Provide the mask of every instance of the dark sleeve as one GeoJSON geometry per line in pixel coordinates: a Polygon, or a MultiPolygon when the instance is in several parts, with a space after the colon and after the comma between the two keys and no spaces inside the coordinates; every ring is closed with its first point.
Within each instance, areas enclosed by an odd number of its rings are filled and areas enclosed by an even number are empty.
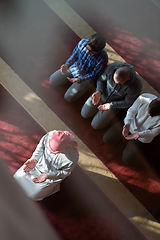
{"type": "Polygon", "coordinates": [[[103,91],[103,90],[106,84],[108,72],[108,65],[107,67],[104,71],[102,75],[98,78],[97,83],[96,91],[104,92],[103,91]]]}
{"type": "Polygon", "coordinates": [[[129,108],[137,98],[140,95],[142,87],[141,81],[138,78],[136,84],[134,83],[129,85],[127,90],[126,92],[126,96],[124,100],[116,101],[111,101],[113,106],[111,107],[116,108],[129,108]]]}

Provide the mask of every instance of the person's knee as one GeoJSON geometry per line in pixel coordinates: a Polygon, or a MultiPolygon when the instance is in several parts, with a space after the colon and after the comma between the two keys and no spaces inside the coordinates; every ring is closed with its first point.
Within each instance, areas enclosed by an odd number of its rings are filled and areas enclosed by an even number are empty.
{"type": "Polygon", "coordinates": [[[130,148],[130,150],[126,147],[123,152],[122,155],[122,159],[125,164],[133,167],[137,167],[139,165],[137,164],[138,160],[136,153],[135,155],[134,153],[130,148]]]}
{"type": "Polygon", "coordinates": [[[40,201],[44,199],[44,197],[42,196],[38,196],[34,195],[36,196],[30,196],[30,200],[31,199],[34,201],[40,201]]]}
{"type": "Polygon", "coordinates": [[[53,85],[54,85],[57,80],[56,73],[53,73],[49,78],[50,83],[53,85]]]}
{"type": "Polygon", "coordinates": [[[68,102],[70,103],[75,101],[73,96],[72,96],[67,93],[64,94],[64,99],[68,102]]]}
{"type": "Polygon", "coordinates": [[[58,70],[52,74],[49,78],[49,80],[51,84],[57,86],[55,85],[59,86],[58,85],[66,84],[68,81],[66,76],[64,74],[63,76],[60,70],[58,70]]]}
{"type": "Polygon", "coordinates": [[[81,116],[84,118],[88,118],[92,117],[96,114],[98,110],[97,111],[97,106],[94,106],[92,103],[92,97],[90,97],[90,99],[89,97],[83,106],[81,110],[81,116]]]}
{"type": "MultiPolygon", "coordinates": [[[[103,139],[104,143],[109,144],[113,144],[114,143],[113,138],[113,136],[111,135],[109,130],[107,131],[106,132],[103,136],[103,139]]],[[[114,138],[114,140],[115,140],[115,139],[114,138]]]]}
{"type": "Polygon", "coordinates": [[[132,161],[132,156],[129,155],[131,154],[129,154],[124,150],[122,154],[122,159],[125,164],[130,165],[133,160],[132,161]]]}
{"type": "Polygon", "coordinates": [[[95,121],[94,117],[91,123],[92,128],[96,130],[101,129],[103,128],[99,122],[97,121],[95,121]]]}
{"type": "Polygon", "coordinates": [[[81,116],[84,118],[89,118],[88,111],[88,110],[85,104],[84,104],[81,110],[81,116]]]}

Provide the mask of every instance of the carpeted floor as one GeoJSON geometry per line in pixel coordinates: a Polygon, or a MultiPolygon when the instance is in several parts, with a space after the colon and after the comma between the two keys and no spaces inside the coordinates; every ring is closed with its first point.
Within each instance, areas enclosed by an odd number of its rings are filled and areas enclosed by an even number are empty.
{"type": "MultiPolygon", "coordinates": [[[[129,235],[131,234],[130,240],[131,239],[141,240],[145,238],[140,233],[130,222],[117,208],[95,185],[81,169],[77,166],[70,177],[67,178],[62,184],[61,191],[37,203],[38,206],[44,213],[55,228],[62,239],[66,240],[73,239],[89,240],[92,239],[108,239],[113,240],[124,239],[128,240],[129,235]],[[117,232],[114,231],[116,225],[117,232]]],[[[45,133],[45,132],[34,120],[17,102],[1,85],[0,90],[1,94],[0,103],[0,133],[1,137],[0,142],[0,148],[1,156],[8,166],[10,171],[13,173],[30,157],[40,139],[45,133]]]]}
{"type": "MultiPolygon", "coordinates": [[[[122,163],[121,156],[122,151],[118,148],[114,149],[110,146],[105,145],[102,140],[103,131],[96,131],[91,128],[89,120],[82,119],[80,112],[81,107],[85,99],[81,99],[75,103],[69,104],[62,98],[67,87],[53,88],[50,84],[48,79],[51,74],[61,66],[70,55],[72,50],[80,39],[77,36],[43,1],[35,0],[34,3],[30,0],[26,2],[23,0],[17,0],[11,3],[8,0],[7,5],[2,1],[0,7],[1,11],[0,18],[0,36],[1,34],[0,45],[1,57],[26,83],[63,121],[95,154],[116,176],[143,205],[158,219],[160,194],[160,185],[156,175],[146,172],[137,171],[129,168],[122,163]],[[26,8],[21,5],[26,4],[26,8]]],[[[75,10],[92,26],[94,30],[104,33],[105,19],[100,17],[100,10],[94,1],[90,6],[90,2],[86,0],[86,10],[90,8],[90,20],[88,20],[88,11],[82,11],[84,8],[84,4],[79,5],[77,1],[73,2],[68,0],[72,7],[79,8],[75,10]],[[97,13],[94,14],[95,9],[97,9],[97,13]],[[92,16],[95,16],[94,22],[92,16]]],[[[107,30],[105,34],[108,43],[115,42],[117,52],[119,48],[119,54],[127,56],[126,60],[130,59],[130,54],[126,54],[126,49],[121,46],[122,40],[122,36],[115,27],[114,31],[107,30]],[[113,31],[115,37],[112,36],[113,31]]],[[[147,71],[144,77],[144,68],[146,70],[148,56],[138,57],[132,55],[129,62],[134,64],[139,73],[143,72],[143,76],[149,83],[147,71]],[[138,66],[143,67],[142,71],[138,70],[138,66]],[[142,64],[142,59],[146,64],[142,64]]],[[[16,162],[20,163],[18,156],[23,154],[23,159],[29,155],[24,155],[21,148],[21,141],[15,132],[9,138],[13,137],[16,144],[17,158],[16,162]]],[[[42,128],[32,139],[33,142],[32,151],[39,136],[43,135],[42,128]]],[[[152,85],[157,86],[157,76],[159,69],[156,69],[155,73],[152,77],[152,85]]],[[[13,115],[10,119],[11,128],[18,129],[12,123],[17,115],[13,115]]],[[[110,19],[106,21],[111,28],[116,24],[110,19]]],[[[20,125],[24,122],[26,132],[28,132],[26,118],[24,117],[20,125]]],[[[108,9],[113,10],[112,1],[109,1],[108,9]]],[[[129,53],[133,50],[129,44],[126,44],[129,53]]],[[[3,154],[13,154],[6,149],[3,154]]],[[[101,5],[104,12],[104,1],[100,1],[101,5]]],[[[32,134],[32,129],[29,129],[30,134],[32,134]]],[[[127,30],[125,30],[125,36],[127,36],[127,30]]],[[[157,42],[154,46],[157,53],[156,46],[157,42]]],[[[154,36],[153,41],[157,41],[154,36]]],[[[24,147],[28,150],[28,145],[24,147]]],[[[106,14],[107,18],[110,15],[106,14]]],[[[25,116],[25,111],[22,115],[25,116]]],[[[13,163],[12,170],[15,164],[13,163]]],[[[7,156],[11,159],[13,157],[7,156]]]]}

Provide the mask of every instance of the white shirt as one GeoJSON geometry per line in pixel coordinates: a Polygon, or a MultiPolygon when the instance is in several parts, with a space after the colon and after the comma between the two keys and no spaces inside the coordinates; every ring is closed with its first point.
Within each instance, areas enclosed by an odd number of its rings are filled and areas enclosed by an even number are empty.
{"type": "Polygon", "coordinates": [[[149,116],[148,111],[148,107],[150,103],[152,100],[157,98],[157,96],[147,93],[143,93],[145,94],[140,95],[129,109],[128,108],[127,114],[124,120],[124,124],[129,124],[130,126],[130,131],[132,134],[135,133],[139,133],[140,137],[139,136],[138,140],[144,143],[148,143],[152,141],[154,137],[158,135],[160,132],[160,116],[155,116],[153,117],[149,116]]]}
{"type": "Polygon", "coordinates": [[[56,153],[50,153],[50,152],[47,147],[47,141],[48,137],[55,131],[51,131],[42,137],[33,154],[32,155],[31,159],[36,159],[37,161],[36,168],[42,173],[49,173],[50,179],[54,181],[55,182],[59,182],[61,181],[69,175],[70,175],[73,169],[76,165],[78,161],[78,152],[74,149],[70,149],[65,152],[66,153],[60,153],[54,154],[56,153]]]}

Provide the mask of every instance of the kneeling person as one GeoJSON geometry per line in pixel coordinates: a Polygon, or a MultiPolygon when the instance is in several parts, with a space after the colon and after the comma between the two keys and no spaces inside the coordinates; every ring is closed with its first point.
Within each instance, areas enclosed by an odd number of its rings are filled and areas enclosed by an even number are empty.
{"type": "Polygon", "coordinates": [[[72,102],[76,100],[95,85],[97,78],[102,74],[106,67],[108,62],[108,55],[104,49],[106,42],[105,38],[99,34],[95,34],[88,38],[84,38],[78,43],[69,59],[60,68],[60,70],[58,70],[51,75],[49,80],[53,86],[59,86],[71,82],[72,84],[65,93],[64,97],[68,102],[72,102]]]}
{"type": "Polygon", "coordinates": [[[79,154],[77,148],[77,143],[73,135],[67,131],[51,131],[43,136],[36,148],[31,158],[27,160],[24,164],[14,175],[14,177],[22,187],[28,196],[32,199],[36,201],[41,200],[46,197],[60,190],[60,185],[61,181],[71,174],[78,161],[79,154]]]}
{"type": "Polygon", "coordinates": [[[123,139],[127,140],[128,143],[123,152],[122,158],[124,162],[133,166],[140,166],[144,164],[141,161],[143,155],[146,155],[146,151],[150,149],[150,144],[153,140],[160,132],[160,98],[152,94],[146,93],[140,95],[130,108],[128,109],[127,114],[124,120],[123,131],[119,122],[111,127],[105,134],[103,139],[105,143],[112,143],[116,144],[122,143],[123,139]]]}
{"type": "Polygon", "coordinates": [[[135,71],[133,66],[127,63],[119,62],[115,62],[108,65],[105,71],[97,81],[97,85],[96,92],[92,94],[92,95],[85,103],[82,108],[81,113],[82,117],[86,118],[93,117],[91,124],[94,129],[101,129],[109,125],[116,115],[119,114],[123,108],[125,112],[128,109],[140,94],[142,86],[141,82],[138,76],[135,71]]]}

